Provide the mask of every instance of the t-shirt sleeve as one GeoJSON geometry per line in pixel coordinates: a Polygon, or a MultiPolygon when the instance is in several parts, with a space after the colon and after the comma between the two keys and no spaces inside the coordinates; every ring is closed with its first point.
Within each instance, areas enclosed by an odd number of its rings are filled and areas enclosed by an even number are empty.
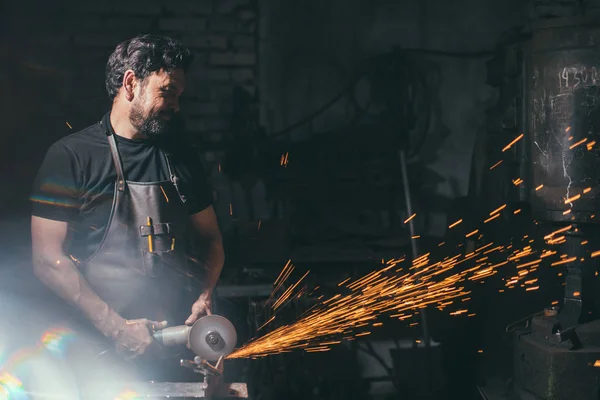
{"type": "Polygon", "coordinates": [[[186,203],[188,208],[188,214],[191,215],[201,211],[207,208],[213,204],[212,186],[209,181],[202,163],[198,156],[191,156],[189,165],[191,177],[189,184],[189,192],[191,195],[186,203]]]}
{"type": "Polygon", "coordinates": [[[75,155],[65,147],[55,142],[48,150],[36,177],[34,181],[32,193],[30,198],[32,205],[32,215],[49,219],[68,222],[73,221],[78,215],[80,205],[79,188],[79,169],[75,155]]]}

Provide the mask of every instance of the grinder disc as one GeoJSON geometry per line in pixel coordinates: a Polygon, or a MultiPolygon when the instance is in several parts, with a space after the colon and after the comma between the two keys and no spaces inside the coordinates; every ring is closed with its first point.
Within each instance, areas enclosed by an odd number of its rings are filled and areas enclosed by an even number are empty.
{"type": "Polygon", "coordinates": [[[218,315],[207,315],[202,317],[192,326],[189,337],[189,347],[196,355],[208,361],[216,361],[222,356],[226,356],[232,352],[237,342],[237,333],[232,323],[227,319],[218,315]]]}

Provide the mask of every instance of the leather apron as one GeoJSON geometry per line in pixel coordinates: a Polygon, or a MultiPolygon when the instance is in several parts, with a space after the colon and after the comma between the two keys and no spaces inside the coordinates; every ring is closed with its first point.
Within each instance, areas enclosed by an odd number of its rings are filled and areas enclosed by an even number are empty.
{"type": "MultiPolygon", "coordinates": [[[[161,150],[166,160],[169,180],[154,182],[134,182],[126,180],[115,136],[108,127],[106,119],[101,122],[106,132],[117,175],[110,217],[100,246],[89,258],[81,263],[80,271],[96,293],[113,309],[126,319],[146,318],[157,321],[167,320],[170,325],[184,323],[180,320],[181,307],[179,303],[185,288],[186,255],[185,246],[189,217],[185,206],[186,198],[179,190],[178,178],[174,173],[170,155],[161,150]]],[[[184,305],[186,312],[190,305],[184,305]]]]}

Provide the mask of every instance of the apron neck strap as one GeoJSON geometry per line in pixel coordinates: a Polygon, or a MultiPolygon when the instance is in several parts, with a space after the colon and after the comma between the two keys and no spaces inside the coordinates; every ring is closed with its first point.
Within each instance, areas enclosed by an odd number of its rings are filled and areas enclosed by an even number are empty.
{"type": "Polygon", "coordinates": [[[126,188],[126,182],[123,168],[115,137],[108,125],[106,125],[110,123],[107,117],[110,114],[107,114],[100,123],[103,127],[107,136],[112,157],[116,169],[117,175],[117,187],[119,191],[123,192],[126,188]]]}

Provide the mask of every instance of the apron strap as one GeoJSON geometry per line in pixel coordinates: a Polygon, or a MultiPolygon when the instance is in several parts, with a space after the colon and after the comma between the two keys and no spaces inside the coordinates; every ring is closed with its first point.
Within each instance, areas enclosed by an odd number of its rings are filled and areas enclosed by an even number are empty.
{"type": "Polygon", "coordinates": [[[179,178],[174,174],[171,161],[171,155],[168,151],[163,151],[165,158],[169,175],[169,179],[173,184],[182,203],[186,203],[187,199],[185,195],[180,191],[179,182],[179,178]]]}
{"type": "Polygon", "coordinates": [[[117,144],[114,136],[106,124],[105,120],[108,118],[104,118],[99,124],[104,125],[105,133],[107,136],[112,157],[116,169],[117,175],[117,187],[119,191],[124,192],[126,188],[126,182],[123,170],[122,162],[120,156],[117,146],[117,144]]]}

